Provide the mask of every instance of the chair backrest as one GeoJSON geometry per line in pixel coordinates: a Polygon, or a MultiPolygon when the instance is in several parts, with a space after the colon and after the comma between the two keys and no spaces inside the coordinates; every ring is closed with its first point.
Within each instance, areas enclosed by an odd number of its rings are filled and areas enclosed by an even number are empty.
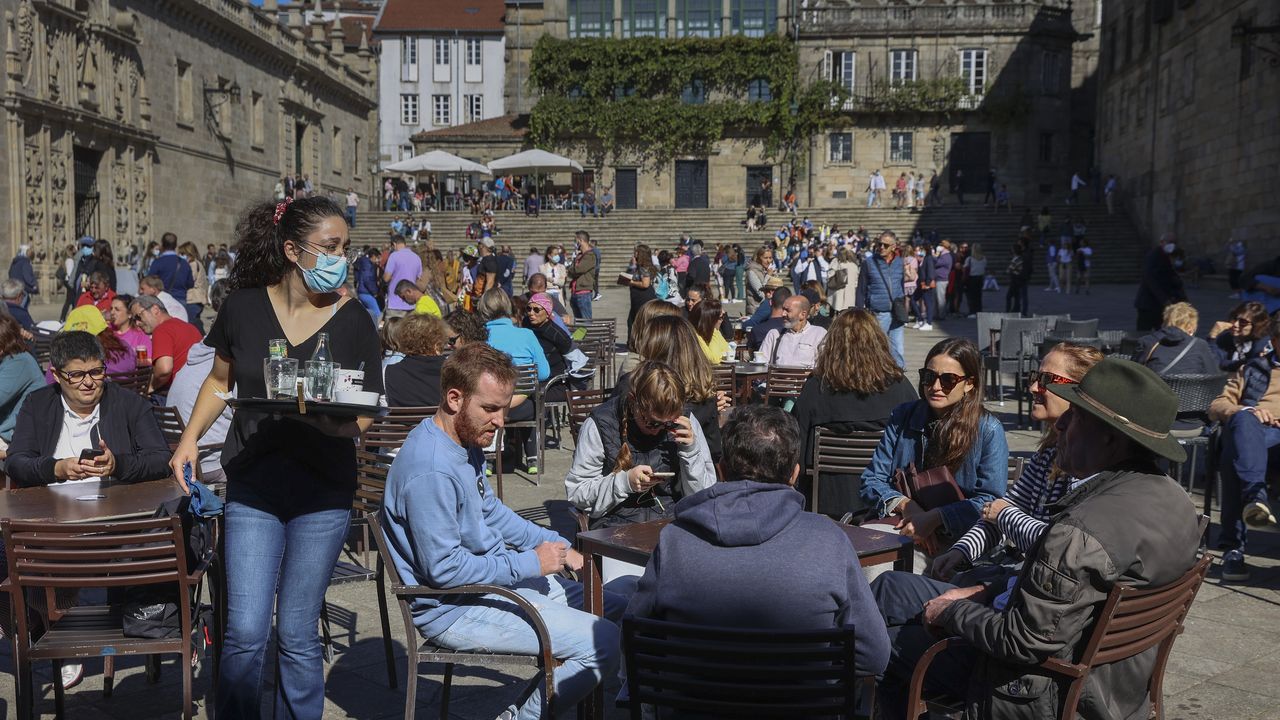
{"type": "Polygon", "coordinates": [[[434,415],[438,407],[430,406],[419,407],[410,407],[390,408],[386,415],[375,419],[368,430],[362,436],[360,446],[364,448],[387,448],[400,449],[409,433],[424,420],[434,415]]]}
{"type": "Polygon", "coordinates": [[[390,465],[386,457],[364,450],[357,450],[356,459],[357,464],[356,481],[356,490],[353,502],[353,511],[356,518],[366,519],[381,509],[390,465]]]}
{"type": "Polygon", "coordinates": [[[1011,455],[1008,459],[1008,468],[1007,483],[1010,487],[1020,476],[1025,463],[1025,458],[1011,455]]]}
{"type": "Polygon", "coordinates": [[[50,368],[50,352],[52,339],[56,334],[56,332],[37,327],[33,332],[32,350],[42,370],[50,368]]]}
{"type": "Polygon", "coordinates": [[[978,312],[977,317],[977,344],[980,352],[987,352],[990,347],[990,331],[1001,327],[1001,319],[1022,317],[1019,313],[978,312]]]}
{"type": "Polygon", "coordinates": [[[776,399],[797,399],[812,370],[805,368],[794,368],[778,366],[769,366],[766,382],[766,402],[770,402],[776,399]]]}
{"type": "Polygon", "coordinates": [[[623,642],[632,720],[641,718],[643,704],[670,708],[690,714],[723,717],[853,717],[856,704],[855,639],[852,627],[807,631],[792,631],[718,628],[682,624],[629,616],[623,620],[623,642]]]}
{"type": "Polygon", "coordinates": [[[609,397],[609,392],[605,390],[590,389],[578,390],[570,388],[566,393],[566,401],[570,430],[572,436],[576,442],[579,430],[582,424],[595,408],[604,403],[609,397]]]}
{"type": "Polygon", "coordinates": [[[185,429],[185,423],[176,407],[168,407],[152,406],[152,412],[159,425],[166,442],[173,448],[178,444],[185,429]]]}
{"type": "Polygon", "coordinates": [[[1161,376],[1178,397],[1179,402],[1178,413],[1207,413],[1210,403],[1220,395],[1228,380],[1228,375],[1224,373],[1216,374],[1194,374],[1161,376]]]}
{"type": "Polygon", "coordinates": [[[590,367],[594,369],[593,379],[598,379],[600,388],[606,388],[611,379],[605,368],[611,367],[612,359],[605,349],[606,342],[600,341],[583,340],[578,342],[578,347],[588,358],[590,367]]]}
{"type": "MultiPolygon", "coordinates": [[[[1161,650],[1162,656],[1167,657],[1174,637],[1181,631],[1184,619],[1202,583],[1212,558],[1207,553],[1178,580],[1162,587],[1141,589],[1119,583],[1112,589],[1095,625],[1078,665],[1088,667],[1113,663],[1132,657],[1167,641],[1168,645],[1161,650]]],[[[1157,662],[1157,672],[1161,669],[1164,657],[1157,662]]]]}
{"type": "Polygon", "coordinates": [[[1081,320],[1059,319],[1052,324],[1052,331],[1055,336],[1068,337],[1082,337],[1089,338],[1098,336],[1098,319],[1081,320]]]}
{"type": "Polygon", "coordinates": [[[1029,332],[1043,331],[1046,327],[1045,321],[1040,318],[1029,318],[1014,317],[1010,318],[1001,318],[1000,325],[999,348],[998,347],[999,358],[1003,360],[1015,360],[1019,359],[1023,350],[1022,343],[1022,333],[1029,332]]]}
{"type": "Polygon", "coordinates": [[[1061,342],[1065,342],[1092,347],[1101,350],[1103,349],[1103,342],[1101,338],[1097,336],[1090,337],[1078,336],[1061,336],[1051,332],[1045,335],[1044,343],[1046,347],[1051,347],[1061,342]]]}
{"type": "Polygon", "coordinates": [[[138,394],[144,394],[151,380],[153,369],[149,366],[118,373],[108,373],[107,379],[138,394]]]}
{"type": "Polygon", "coordinates": [[[819,494],[820,475],[848,475],[858,479],[869,463],[883,436],[883,431],[855,431],[847,433],[837,433],[827,428],[819,427],[814,430],[813,451],[810,472],[813,489],[812,512],[822,512],[819,508],[819,494]]]}
{"type": "Polygon", "coordinates": [[[715,390],[726,392],[732,399],[735,389],[736,368],[733,364],[725,363],[720,363],[713,366],[714,382],[715,390]]]}
{"type": "Polygon", "coordinates": [[[537,373],[537,366],[530,364],[519,364],[515,366],[517,376],[513,393],[533,397],[539,393],[539,383],[537,373]]]}

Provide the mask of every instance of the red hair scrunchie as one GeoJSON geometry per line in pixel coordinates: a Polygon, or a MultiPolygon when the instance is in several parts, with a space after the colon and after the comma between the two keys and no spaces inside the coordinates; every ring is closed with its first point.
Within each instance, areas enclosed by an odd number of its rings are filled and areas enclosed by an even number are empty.
{"type": "Polygon", "coordinates": [[[294,199],[291,197],[287,197],[284,201],[277,203],[273,218],[273,224],[278,226],[284,214],[294,199]]]}

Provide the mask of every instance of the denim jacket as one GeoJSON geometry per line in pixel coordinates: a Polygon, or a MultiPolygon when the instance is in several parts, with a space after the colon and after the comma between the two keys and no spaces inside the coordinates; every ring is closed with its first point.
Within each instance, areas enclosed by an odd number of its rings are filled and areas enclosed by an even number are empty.
{"type": "MultiPolygon", "coordinates": [[[[1003,428],[993,415],[982,413],[978,438],[954,475],[967,500],[940,507],[944,529],[953,537],[959,537],[979,520],[982,505],[1004,495],[1008,478],[1008,447],[1003,428]]],[[[924,470],[923,459],[928,440],[925,429],[929,416],[927,401],[919,400],[901,404],[893,410],[881,441],[863,474],[860,493],[862,500],[872,507],[876,517],[886,517],[889,503],[903,495],[892,485],[895,471],[914,462],[918,470],[924,470]]]]}

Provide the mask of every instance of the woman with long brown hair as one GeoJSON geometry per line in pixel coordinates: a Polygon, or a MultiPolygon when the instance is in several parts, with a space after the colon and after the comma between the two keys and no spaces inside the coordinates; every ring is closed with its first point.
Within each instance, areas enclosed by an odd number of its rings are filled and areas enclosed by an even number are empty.
{"type": "Polygon", "coordinates": [[[728,342],[720,330],[725,315],[720,301],[714,298],[706,298],[693,307],[689,312],[689,320],[695,331],[700,348],[711,364],[717,364],[724,361],[724,357],[730,350],[728,342]]]}
{"type": "Polygon", "coordinates": [[[630,277],[627,283],[630,289],[629,297],[630,301],[630,307],[627,322],[629,327],[633,322],[641,307],[651,300],[657,299],[655,284],[658,270],[653,263],[653,255],[648,245],[640,244],[634,248],[632,260],[628,270],[630,277]]]}
{"type": "Polygon", "coordinates": [[[673,368],[661,363],[645,361],[629,377],[628,388],[596,408],[580,427],[572,464],[565,481],[568,500],[591,517],[591,527],[604,527],[670,517],[676,501],[716,483],[716,472],[700,426],[685,410],[685,384],[673,368]]]}
{"type": "MultiPolygon", "coordinates": [[[[895,407],[917,400],[918,396],[912,384],[894,361],[887,338],[874,315],[866,310],[852,309],[837,314],[818,351],[815,369],[805,384],[792,410],[800,426],[805,466],[812,461],[813,429],[823,427],[838,433],[884,430],[895,407]]],[[[855,476],[823,475],[816,507],[823,513],[838,516],[851,512],[858,517],[865,516],[870,507],[859,498],[861,481],[855,476]]],[[[813,502],[810,475],[802,476],[799,488],[813,502]]]]}
{"type": "Polygon", "coordinates": [[[904,403],[893,410],[883,437],[863,475],[860,496],[874,517],[893,518],[900,533],[911,536],[930,557],[947,548],[978,520],[983,505],[1004,495],[1007,483],[1008,448],[1002,424],[982,407],[983,388],[980,352],[969,339],[950,338],[937,343],[927,355],[925,366],[919,372],[921,400],[904,403]],[[894,484],[895,471],[913,466],[920,471],[946,467],[950,471],[965,498],[939,507],[927,508],[906,497],[894,484]]]}
{"type": "Polygon", "coordinates": [[[0,318],[0,457],[4,456],[13,435],[22,402],[29,393],[45,386],[46,381],[34,356],[30,353],[21,333],[22,329],[18,322],[11,315],[3,314],[0,318]]]}
{"type": "Polygon", "coordinates": [[[648,326],[654,318],[665,316],[681,318],[680,308],[674,304],[661,300],[652,300],[642,305],[628,329],[627,344],[628,353],[619,370],[621,376],[633,371],[646,357],[639,352],[639,340],[647,335],[648,326]]]}

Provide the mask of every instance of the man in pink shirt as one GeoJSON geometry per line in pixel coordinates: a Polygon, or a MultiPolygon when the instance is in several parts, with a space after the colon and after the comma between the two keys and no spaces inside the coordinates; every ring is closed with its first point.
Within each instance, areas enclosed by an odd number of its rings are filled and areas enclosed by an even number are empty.
{"type": "Polygon", "coordinates": [[[405,237],[397,234],[393,239],[394,250],[389,255],[383,277],[387,284],[388,290],[385,307],[385,317],[402,317],[407,315],[413,310],[413,306],[408,304],[394,292],[400,281],[407,280],[416,285],[423,269],[421,259],[416,253],[406,247],[405,237]]]}

